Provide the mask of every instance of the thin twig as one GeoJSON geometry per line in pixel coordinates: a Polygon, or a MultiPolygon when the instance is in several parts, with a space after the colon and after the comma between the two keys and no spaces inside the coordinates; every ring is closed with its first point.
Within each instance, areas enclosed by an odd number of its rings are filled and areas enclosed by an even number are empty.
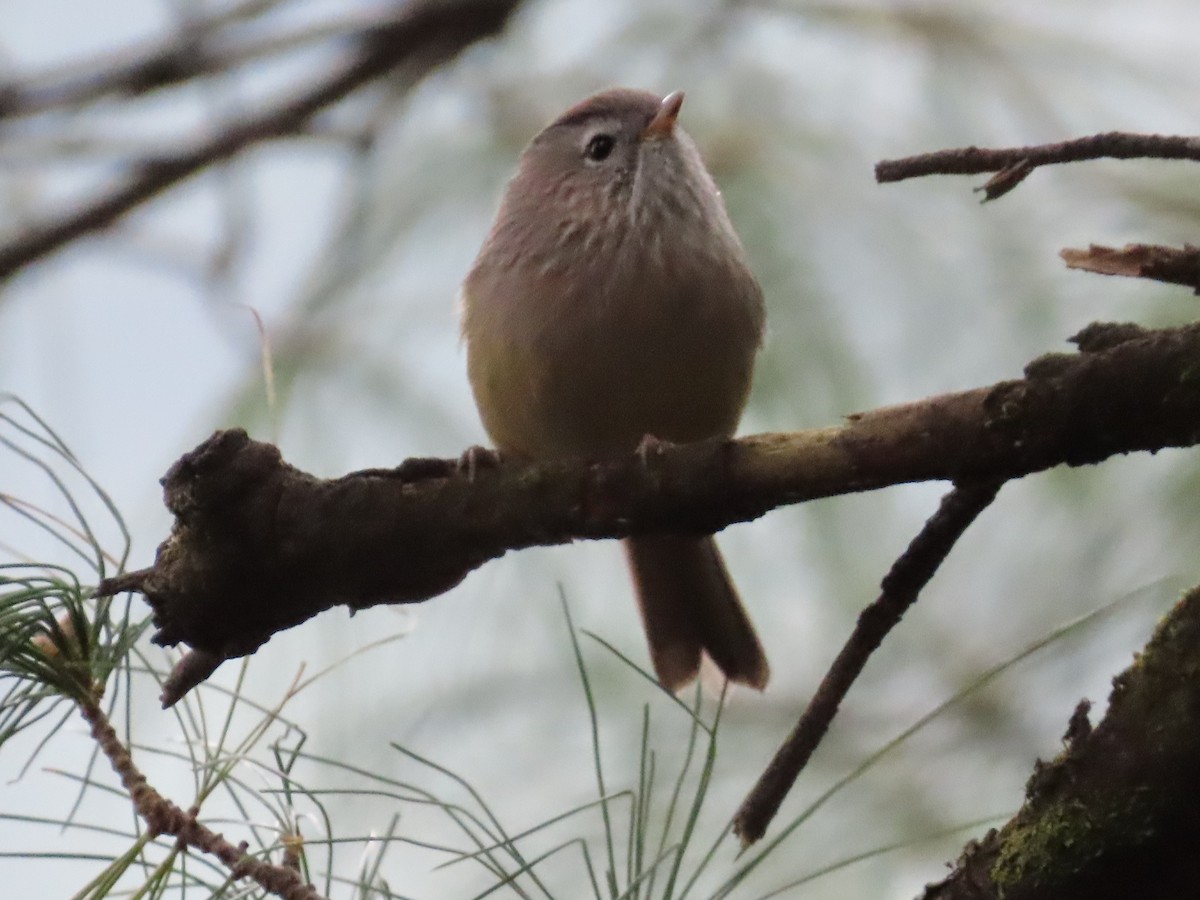
{"type": "Polygon", "coordinates": [[[937,174],[967,175],[994,172],[998,174],[982,188],[986,200],[996,199],[1015,187],[1035,168],[1039,166],[1105,158],[1121,159],[1142,158],[1173,159],[1200,161],[1200,137],[1136,134],[1120,132],[1109,132],[1055,143],[1014,148],[990,149],[971,147],[944,150],[898,159],[880,161],[875,168],[876,181],[884,183],[937,174]]]}
{"type": "Polygon", "coordinates": [[[248,39],[222,46],[224,32],[262,15],[281,0],[251,0],[211,15],[189,19],[184,26],[166,39],[136,47],[128,47],[112,55],[0,81],[0,119],[11,119],[82,106],[113,96],[135,96],[177,84],[285,50],[308,37],[320,37],[319,31],[292,32],[282,40],[275,37],[248,39]]]}
{"type": "Polygon", "coordinates": [[[109,226],[126,213],[201,170],[230,158],[259,142],[295,134],[319,112],[365,84],[404,65],[411,83],[472,43],[499,32],[520,0],[428,0],[408,5],[390,22],[364,30],[357,40],[358,51],[332,75],[269,108],[241,116],[225,124],[216,134],[176,153],[140,162],[118,183],[69,212],[45,222],[24,227],[18,235],[0,247],[0,281],[80,237],[109,226]]]}
{"type": "Polygon", "coordinates": [[[1190,287],[1200,296],[1200,247],[1186,244],[1181,248],[1159,245],[1136,243],[1116,248],[1092,244],[1085,250],[1066,248],[1059,252],[1068,267],[1100,274],[1141,278],[1190,287]]]}
{"type": "Polygon", "coordinates": [[[135,764],[127,747],[123,744],[100,706],[94,703],[79,703],[80,712],[89,725],[94,739],[109,761],[129,795],[137,812],[155,836],[166,834],[177,838],[184,845],[214,856],[227,866],[235,879],[249,878],[269,893],[287,900],[322,900],[322,896],[289,865],[277,866],[248,854],[246,843],[235,845],[197,820],[198,810],[185,811],[154,789],[135,764]]]}
{"type": "Polygon", "coordinates": [[[735,815],[733,828],[745,847],[761,838],[790,789],[825,734],[843,699],[875,650],[916,599],[966,529],[994,499],[1003,481],[990,480],[956,485],[883,579],[879,597],[861,613],[851,634],[831,666],[799,720],[735,815]]]}

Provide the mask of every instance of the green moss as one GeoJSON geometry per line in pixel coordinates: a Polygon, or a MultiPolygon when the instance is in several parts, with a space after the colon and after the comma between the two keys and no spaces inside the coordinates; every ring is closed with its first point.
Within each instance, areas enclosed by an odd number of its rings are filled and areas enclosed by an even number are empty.
{"type": "Polygon", "coordinates": [[[1193,764],[1200,752],[1200,706],[1194,686],[1200,682],[1200,591],[1192,591],[1160,622],[1152,640],[1128,669],[1116,678],[1106,719],[1085,739],[1074,743],[1052,763],[1039,765],[1030,780],[1025,808],[998,837],[999,848],[988,872],[999,897],[1015,897],[1034,889],[1052,897],[1054,889],[1082,875],[1103,879],[1103,873],[1142,852],[1177,828],[1182,816],[1190,816],[1193,764]]]}
{"type": "Polygon", "coordinates": [[[1044,887],[1064,882],[1086,868],[1097,859],[1121,848],[1129,848],[1145,843],[1153,836],[1148,809],[1140,796],[1107,795],[1095,798],[1095,802],[1086,804],[1075,798],[1052,804],[1034,821],[1026,823],[1016,822],[1000,836],[1003,845],[989,873],[1001,898],[1015,888],[1044,887]]]}

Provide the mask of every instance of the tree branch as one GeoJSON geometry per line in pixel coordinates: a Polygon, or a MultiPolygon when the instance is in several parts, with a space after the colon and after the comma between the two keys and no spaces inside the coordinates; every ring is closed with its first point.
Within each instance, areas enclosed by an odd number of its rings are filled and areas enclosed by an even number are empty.
{"type": "Polygon", "coordinates": [[[361,36],[365,23],[360,15],[356,20],[290,29],[281,26],[281,33],[263,35],[262,22],[244,26],[277,4],[279,0],[250,0],[210,15],[188,19],[166,39],[69,66],[0,81],[0,119],[14,119],[85,106],[109,98],[137,97],[158,90],[170,88],[208,75],[225,74],[239,66],[331,38],[350,39],[361,36]],[[240,27],[247,32],[243,37],[236,34],[240,27]]]}
{"type": "Polygon", "coordinates": [[[980,842],[970,841],[951,876],[925,889],[923,900],[1168,900],[1195,895],[1200,878],[1200,858],[1195,851],[1195,837],[1200,821],[1200,682],[1200,589],[1194,589],[1170,612],[1132,666],[1114,679],[1106,718],[1092,730],[1086,723],[1086,701],[1076,710],[1065,738],[1067,749],[1051,763],[1038,763],[1027,785],[1024,807],[1002,829],[989,831],[980,842]]]}
{"type": "Polygon", "coordinates": [[[880,161],[875,168],[876,181],[884,183],[937,174],[961,175],[994,172],[999,173],[984,186],[985,200],[993,200],[1013,189],[1036,167],[1104,158],[1124,159],[1139,158],[1174,159],[1200,161],[1200,138],[1168,135],[1150,135],[1109,132],[1055,143],[1015,148],[989,149],[970,147],[944,150],[898,159],[880,161]]]}
{"type": "Polygon", "coordinates": [[[823,738],[840,705],[870,657],[911,606],[967,528],[994,499],[1003,481],[988,481],[955,486],[883,579],[880,596],[860,614],[852,633],[830,667],[800,719],[734,816],[734,831],[745,848],[761,838],[811,756],[823,738]]]}
{"type": "Polygon", "coordinates": [[[197,820],[198,810],[185,811],[153,788],[133,760],[128,748],[121,742],[103,710],[94,702],[79,703],[80,712],[89,725],[94,739],[111,764],[129,795],[137,812],[155,836],[166,834],[176,837],[184,845],[214,856],[228,867],[233,879],[249,878],[269,893],[287,900],[322,900],[321,896],[312,885],[305,882],[297,870],[287,865],[277,866],[248,854],[245,842],[236,846],[197,820]]]}
{"type": "Polygon", "coordinates": [[[214,135],[170,155],[141,161],[120,181],[66,214],[23,227],[18,234],[0,247],[0,283],[25,266],[56,251],[72,241],[113,224],[126,213],[201,170],[230,158],[257,143],[296,133],[318,113],[365,84],[405,65],[411,84],[472,43],[499,32],[520,0],[420,0],[402,5],[392,20],[364,29],[353,42],[358,46],[343,65],[321,81],[267,108],[234,119],[219,127],[214,135]]]}
{"type": "Polygon", "coordinates": [[[710,533],[788,503],[918,481],[1002,481],[1057,466],[1090,464],[1120,454],[1200,443],[1200,325],[1149,332],[1135,325],[1096,325],[1075,336],[1079,354],[1049,354],[1028,365],[1024,379],[854,415],[839,427],[668,447],[655,456],[602,464],[557,461],[536,465],[505,463],[464,474],[455,460],[411,460],[397,469],[365,471],[326,482],[287,466],[274,446],[253,442],[241,431],[220,432],[178,461],[164,478],[165,502],[177,518],[152,567],[101,583],[100,594],[137,590],[152,604],[159,644],[187,643],[201,654],[180,664],[201,680],[224,659],[249,654],[275,633],[340,603],[354,609],[392,602],[418,602],[447,589],[480,564],[513,549],[585,538],[614,538],[652,531],[710,533]]]}
{"type": "Polygon", "coordinates": [[[1120,249],[1093,244],[1086,250],[1067,248],[1059,252],[1068,267],[1101,274],[1141,278],[1191,287],[1196,295],[1200,295],[1200,247],[1185,244],[1183,248],[1139,243],[1127,245],[1120,249]]]}

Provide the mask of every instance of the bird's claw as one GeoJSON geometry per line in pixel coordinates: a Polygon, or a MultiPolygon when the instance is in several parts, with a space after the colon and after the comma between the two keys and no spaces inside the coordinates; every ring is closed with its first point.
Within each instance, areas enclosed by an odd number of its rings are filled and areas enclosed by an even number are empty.
{"type": "Polygon", "coordinates": [[[458,462],[458,468],[459,472],[466,475],[468,482],[473,482],[479,470],[484,469],[496,468],[501,464],[502,458],[500,452],[490,448],[475,445],[470,447],[463,453],[458,462]]]}
{"type": "Polygon", "coordinates": [[[651,434],[645,434],[640,441],[635,452],[643,467],[649,467],[652,461],[661,458],[665,449],[671,446],[671,442],[662,440],[651,434]]]}

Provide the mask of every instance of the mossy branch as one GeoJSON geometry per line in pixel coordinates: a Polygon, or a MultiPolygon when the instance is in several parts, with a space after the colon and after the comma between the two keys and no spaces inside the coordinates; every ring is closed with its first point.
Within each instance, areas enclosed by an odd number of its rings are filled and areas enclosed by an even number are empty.
{"type": "Polygon", "coordinates": [[[1200,858],[1194,850],[1200,815],[1200,588],[1192,590],[1163,620],[1149,644],[1126,671],[1114,679],[1107,715],[1094,729],[1087,724],[1085,702],[1072,717],[1063,754],[1051,762],[1036,765],[1022,810],[1002,828],[990,831],[981,841],[970,843],[950,877],[926,889],[922,900],[1138,900],[1167,900],[1194,895],[1200,880],[1200,858]]]}
{"type": "Polygon", "coordinates": [[[177,518],[152,567],[102,582],[100,594],[140,590],[154,607],[157,643],[190,645],[198,654],[185,659],[163,697],[173,703],[225,659],[248,654],[276,633],[339,603],[355,610],[383,603],[418,602],[447,590],[480,564],[513,549],[585,538],[615,538],[647,532],[709,533],[786,504],[917,481],[1004,481],[1057,466],[1096,463],[1117,454],[1196,445],[1200,440],[1200,325],[1151,331],[1132,325],[1092,325],[1074,338],[1080,353],[1047,355],[1026,366],[1025,378],[853,415],[839,427],[664,447],[659,453],[606,464],[564,461],[531,465],[509,461],[466,466],[455,460],[410,460],[396,469],[363,471],[324,481],[286,465],[276,447],[253,441],[242,431],[219,432],[175,463],[164,480],[165,502],[177,518]]]}

